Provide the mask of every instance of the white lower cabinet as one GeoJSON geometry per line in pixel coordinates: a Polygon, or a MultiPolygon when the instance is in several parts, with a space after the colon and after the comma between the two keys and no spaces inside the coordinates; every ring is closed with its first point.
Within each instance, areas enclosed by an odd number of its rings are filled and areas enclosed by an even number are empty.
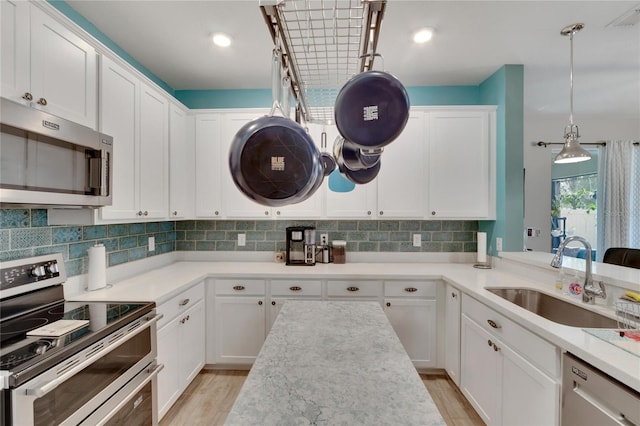
{"type": "Polygon", "coordinates": [[[446,298],[445,305],[445,338],[444,336],[445,350],[444,366],[448,375],[457,386],[460,386],[460,328],[461,294],[459,290],[448,284],[447,283],[445,293],[446,298]]]}
{"type": "Polygon", "coordinates": [[[215,281],[215,305],[214,309],[215,335],[215,362],[222,365],[231,364],[249,365],[253,363],[261,348],[266,336],[265,284],[264,280],[230,280],[223,279],[215,281]]]}
{"type": "Polygon", "coordinates": [[[436,307],[436,282],[416,282],[398,281],[396,282],[385,282],[384,310],[391,324],[416,368],[431,368],[436,367],[437,324],[436,307]]]}
{"type": "Polygon", "coordinates": [[[537,337],[476,301],[465,296],[463,300],[461,322],[461,375],[460,380],[462,392],[486,423],[490,425],[553,425],[559,423],[560,392],[560,378],[554,373],[559,366],[559,358],[557,348],[537,337]],[[555,362],[547,363],[551,358],[555,358],[555,362]]]}
{"type": "Polygon", "coordinates": [[[163,417],[199,372],[205,364],[205,319],[204,284],[200,283],[157,307],[158,314],[162,314],[163,318],[158,322],[157,353],[158,363],[165,366],[158,376],[158,400],[159,418],[163,417]]]}

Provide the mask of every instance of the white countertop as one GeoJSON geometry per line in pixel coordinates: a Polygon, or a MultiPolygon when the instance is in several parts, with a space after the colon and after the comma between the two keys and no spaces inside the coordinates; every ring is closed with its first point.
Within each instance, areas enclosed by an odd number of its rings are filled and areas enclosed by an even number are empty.
{"type": "Polygon", "coordinates": [[[284,304],[226,420],[226,425],[341,424],[354,425],[391,424],[414,425],[444,425],[445,423],[380,305],[376,302],[320,301],[292,301],[284,304]]]}
{"type": "Polygon", "coordinates": [[[496,269],[483,270],[474,268],[469,264],[441,263],[376,263],[318,264],[314,266],[287,266],[275,262],[181,261],[115,283],[111,288],[76,295],[66,299],[81,301],[153,301],[160,304],[207,277],[225,277],[274,279],[278,278],[297,279],[442,279],[564,350],[568,351],[640,392],[640,357],[619,348],[579,329],[554,323],[527,311],[487,291],[484,287],[525,287],[544,291],[558,297],[615,318],[615,312],[610,308],[598,305],[594,307],[584,305],[578,300],[562,294],[553,288],[553,282],[544,282],[526,274],[496,269]]]}

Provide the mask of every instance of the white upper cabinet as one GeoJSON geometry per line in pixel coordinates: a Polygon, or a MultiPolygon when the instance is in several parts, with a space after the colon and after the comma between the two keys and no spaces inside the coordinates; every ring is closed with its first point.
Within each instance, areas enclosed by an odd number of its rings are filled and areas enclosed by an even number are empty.
{"type": "Polygon", "coordinates": [[[96,128],[97,89],[97,69],[95,48],[33,4],[23,1],[2,1],[2,96],[12,100],[21,102],[52,114],[92,128],[96,128]]]}
{"type": "Polygon", "coordinates": [[[377,215],[379,219],[390,218],[424,218],[424,201],[426,194],[426,172],[425,161],[426,139],[425,116],[423,112],[417,111],[411,111],[407,124],[400,136],[384,148],[384,152],[381,157],[381,168],[377,179],[377,215]]]}
{"type": "Polygon", "coordinates": [[[198,114],[195,120],[195,141],[196,145],[195,166],[196,175],[195,180],[196,193],[195,198],[195,213],[197,217],[221,217],[223,213],[221,190],[221,183],[224,163],[222,157],[221,139],[222,123],[221,114],[198,114]]]}
{"type": "Polygon", "coordinates": [[[138,207],[137,184],[137,164],[140,154],[138,148],[139,131],[137,126],[139,102],[139,89],[140,83],[138,78],[108,58],[103,56],[101,60],[100,93],[100,131],[114,137],[113,152],[113,160],[114,168],[112,188],[112,205],[101,208],[101,216],[102,220],[123,219],[132,219],[137,217],[138,207]]]}
{"type": "Polygon", "coordinates": [[[169,217],[173,219],[193,217],[193,204],[195,171],[193,165],[195,159],[194,136],[194,126],[193,117],[187,115],[187,111],[171,102],[169,116],[169,217]]]}
{"type": "Polygon", "coordinates": [[[145,218],[163,218],[167,216],[168,208],[168,131],[169,103],[167,98],[159,92],[142,83],[140,99],[140,162],[139,166],[140,186],[139,190],[141,215],[145,218]]]}
{"type": "Polygon", "coordinates": [[[495,219],[495,113],[486,109],[469,107],[464,109],[434,110],[429,112],[427,124],[428,133],[426,166],[428,175],[427,182],[427,216],[436,219],[454,218],[475,219],[495,219]]]}

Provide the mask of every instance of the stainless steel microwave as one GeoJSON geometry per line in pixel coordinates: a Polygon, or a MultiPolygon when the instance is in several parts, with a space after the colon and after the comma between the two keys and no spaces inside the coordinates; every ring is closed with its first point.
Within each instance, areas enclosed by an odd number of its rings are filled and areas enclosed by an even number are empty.
{"type": "Polygon", "coordinates": [[[2,97],[0,113],[0,204],[4,207],[31,206],[49,207],[53,206],[84,207],[95,208],[112,204],[113,138],[89,128],[9,100],[2,97]]]}

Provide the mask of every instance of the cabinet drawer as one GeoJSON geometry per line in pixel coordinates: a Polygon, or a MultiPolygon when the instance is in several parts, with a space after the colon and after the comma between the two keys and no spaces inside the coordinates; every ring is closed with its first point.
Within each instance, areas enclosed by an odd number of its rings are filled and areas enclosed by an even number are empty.
{"type": "Polygon", "coordinates": [[[204,283],[202,282],[188,289],[164,303],[156,307],[156,313],[164,315],[163,318],[158,321],[158,329],[178,315],[195,305],[200,300],[204,298],[204,283]]]}
{"type": "Polygon", "coordinates": [[[464,294],[462,300],[462,312],[472,319],[482,328],[500,339],[506,344],[525,358],[542,369],[548,374],[555,378],[559,377],[560,372],[559,357],[559,350],[552,344],[532,333],[483,304],[472,298],[464,294]]]}
{"type": "Polygon", "coordinates": [[[436,298],[436,282],[412,281],[385,281],[384,286],[384,295],[388,297],[421,297],[436,298]]]}
{"type": "Polygon", "coordinates": [[[265,280],[245,279],[220,279],[215,282],[216,295],[232,295],[236,296],[245,295],[265,295],[265,280]]]}
{"type": "Polygon", "coordinates": [[[327,282],[327,295],[330,297],[335,296],[368,297],[378,297],[382,295],[382,282],[378,281],[372,281],[364,280],[360,281],[338,280],[327,282]]]}
{"type": "Polygon", "coordinates": [[[285,296],[289,297],[296,296],[322,296],[322,280],[271,280],[271,296],[285,296]]]}

